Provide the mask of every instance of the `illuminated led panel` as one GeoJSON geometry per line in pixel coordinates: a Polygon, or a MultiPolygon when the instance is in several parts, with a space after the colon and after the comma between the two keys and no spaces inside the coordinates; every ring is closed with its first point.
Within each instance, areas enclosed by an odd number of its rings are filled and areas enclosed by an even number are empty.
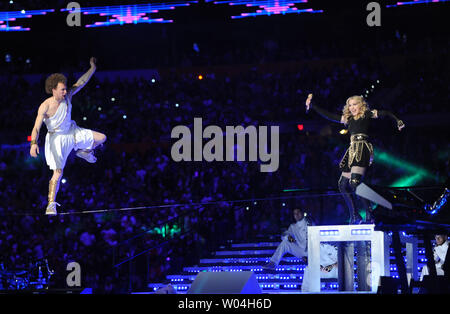
{"type": "Polygon", "coordinates": [[[450,1],[450,0],[414,0],[416,1],[398,2],[397,3],[390,5],[386,5],[387,8],[392,7],[396,7],[406,5],[426,4],[429,4],[446,2],[450,1]]]}
{"type": "Polygon", "coordinates": [[[208,0],[205,2],[212,2],[215,4],[227,4],[233,6],[256,7],[256,12],[244,12],[237,16],[231,16],[232,19],[237,19],[265,15],[290,14],[297,13],[295,14],[306,13],[323,13],[323,10],[315,10],[311,8],[304,9],[300,9],[296,7],[297,4],[301,4],[309,2],[306,0],[269,0],[241,1],[237,0],[237,1],[208,0]]]}
{"type": "Polygon", "coordinates": [[[10,26],[8,22],[16,21],[19,19],[29,19],[33,17],[31,16],[38,15],[44,15],[50,12],[54,12],[54,9],[49,9],[45,10],[30,10],[14,11],[10,11],[0,12],[0,31],[28,31],[31,29],[20,25],[16,26],[10,26]]]}
{"type": "MultiPolygon", "coordinates": [[[[134,24],[143,23],[172,23],[174,20],[166,20],[162,18],[151,18],[149,14],[154,14],[162,11],[173,10],[177,7],[188,6],[194,3],[198,3],[198,1],[184,1],[182,2],[177,2],[166,4],[167,3],[151,4],[152,3],[144,4],[112,6],[94,7],[82,7],[79,11],[84,15],[97,15],[103,17],[103,16],[108,17],[106,21],[97,22],[85,25],[86,28],[98,27],[102,27],[114,25],[134,24]]],[[[60,9],[63,11],[78,12],[78,10],[74,10],[60,9]]]]}

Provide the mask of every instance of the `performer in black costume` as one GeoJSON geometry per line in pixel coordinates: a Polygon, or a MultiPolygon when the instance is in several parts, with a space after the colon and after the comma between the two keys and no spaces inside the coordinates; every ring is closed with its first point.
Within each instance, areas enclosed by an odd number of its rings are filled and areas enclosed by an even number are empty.
{"type": "MultiPolygon", "coordinates": [[[[318,114],[331,121],[341,123],[347,126],[350,133],[350,145],[343,157],[339,165],[342,172],[338,182],[339,190],[343,196],[350,212],[350,224],[357,223],[357,215],[354,203],[351,197],[351,194],[361,182],[366,170],[371,164],[373,160],[373,147],[369,140],[368,132],[371,119],[387,116],[395,120],[399,131],[406,125],[392,113],[385,110],[370,110],[365,100],[362,96],[352,96],[347,99],[346,104],[343,109],[343,113],[341,116],[331,113],[316,105],[311,103],[312,98],[312,94],[309,94],[306,103],[307,112],[311,108],[315,110],[318,114]],[[347,189],[349,184],[351,190],[347,189]]],[[[360,198],[366,205],[366,222],[371,220],[367,200],[360,198]]]]}

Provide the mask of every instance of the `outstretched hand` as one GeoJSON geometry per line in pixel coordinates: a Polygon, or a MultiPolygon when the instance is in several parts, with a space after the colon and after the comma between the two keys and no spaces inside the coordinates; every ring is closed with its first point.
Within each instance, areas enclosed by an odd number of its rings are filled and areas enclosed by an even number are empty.
{"type": "Polygon", "coordinates": [[[312,94],[309,94],[306,101],[305,106],[306,104],[306,111],[309,111],[311,105],[311,101],[313,96],[312,94]]]}

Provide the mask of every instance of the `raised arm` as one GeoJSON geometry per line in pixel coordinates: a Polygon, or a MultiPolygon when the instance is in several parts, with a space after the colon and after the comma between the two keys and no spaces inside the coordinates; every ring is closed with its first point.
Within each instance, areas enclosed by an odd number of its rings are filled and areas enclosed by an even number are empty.
{"type": "Polygon", "coordinates": [[[30,154],[32,157],[36,157],[39,153],[39,148],[37,144],[37,143],[39,136],[40,129],[42,125],[43,120],[48,109],[48,105],[46,101],[40,105],[33,129],[32,128],[30,147],[30,154]]]}
{"type": "Polygon", "coordinates": [[[91,57],[90,62],[90,68],[86,73],[82,75],[72,87],[69,92],[69,97],[71,97],[76,94],[79,90],[85,86],[92,76],[96,70],[96,59],[93,57],[91,57]]]}
{"type": "Polygon", "coordinates": [[[372,110],[372,118],[385,117],[389,117],[394,120],[396,121],[398,130],[401,131],[405,126],[404,122],[396,117],[392,112],[385,110],[372,110]]]}
{"type": "Polygon", "coordinates": [[[344,117],[337,114],[334,114],[324,109],[319,107],[315,104],[314,103],[314,107],[311,102],[312,98],[312,94],[309,94],[307,99],[306,102],[306,108],[307,112],[308,112],[310,108],[314,109],[317,113],[326,119],[331,121],[334,122],[340,123],[344,123],[344,117]]]}

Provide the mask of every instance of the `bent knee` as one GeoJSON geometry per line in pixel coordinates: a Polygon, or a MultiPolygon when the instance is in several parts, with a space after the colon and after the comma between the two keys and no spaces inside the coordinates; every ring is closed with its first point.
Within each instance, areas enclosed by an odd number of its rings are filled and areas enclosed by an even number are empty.
{"type": "Polygon", "coordinates": [[[105,134],[100,133],[97,140],[96,141],[101,144],[105,142],[107,138],[105,134]]]}
{"type": "Polygon", "coordinates": [[[95,146],[103,144],[106,140],[107,138],[105,134],[97,132],[93,132],[93,136],[94,144],[95,146]]]}

